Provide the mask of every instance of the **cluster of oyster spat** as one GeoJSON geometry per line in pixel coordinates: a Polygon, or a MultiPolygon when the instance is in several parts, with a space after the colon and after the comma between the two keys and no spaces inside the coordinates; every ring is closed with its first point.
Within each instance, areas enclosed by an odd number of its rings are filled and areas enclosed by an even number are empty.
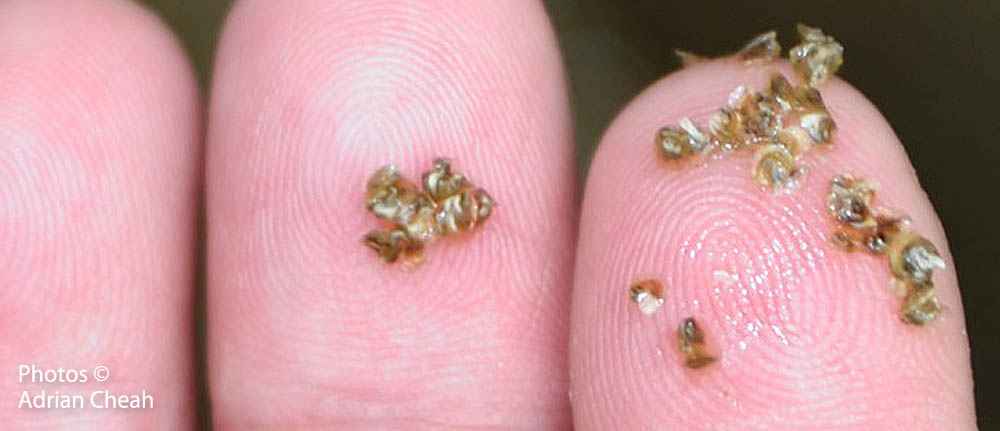
{"type": "Polygon", "coordinates": [[[844,251],[862,250],[872,254],[886,255],[894,278],[893,283],[897,291],[903,298],[899,313],[904,322],[920,325],[930,323],[939,315],[941,308],[931,277],[934,270],[944,268],[945,264],[933,243],[910,228],[909,218],[898,210],[872,206],[877,187],[865,180],[846,173],[833,177],[827,197],[827,210],[837,226],[832,241],[844,251]]]}
{"type": "Polygon", "coordinates": [[[483,189],[477,187],[461,174],[452,173],[449,159],[439,158],[434,161],[431,170],[423,174],[421,188],[414,184],[400,174],[394,166],[388,165],[376,171],[367,183],[365,207],[377,217],[388,222],[389,227],[370,230],[363,238],[363,243],[377,252],[380,258],[387,263],[393,263],[403,254],[419,260],[425,247],[439,237],[453,235],[472,230],[488,218],[495,203],[490,195],[483,189]]]}
{"type": "Polygon", "coordinates": [[[727,152],[749,150],[755,154],[753,177],[762,186],[777,191],[788,189],[799,178],[802,171],[800,157],[812,147],[829,145],[837,127],[817,90],[804,84],[793,85],[781,74],[773,73],[766,91],[757,91],[742,85],[732,92],[727,103],[710,118],[707,132],[701,129],[687,118],[682,118],[677,126],[665,126],[657,132],[655,143],[659,156],[668,161],[687,159],[697,155],[703,155],[717,149],[727,152]]]}
{"type": "MultiPolygon", "coordinates": [[[[830,76],[834,75],[843,63],[843,46],[830,36],[823,33],[821,29],[799,23],[796,27],[800,39],[800,43],[789,50],[788,57],[794,68],[810,86],[818,86],[830,76]]],[[[781,55],[781,46],[777,39],[777,31],[769,30],[754,37],[736,53],[736,57],[741,60],[747,65],[762,64],[778,59],[781,55]]],[[[675,53],[683,67],[707,61],[708,58],[685,50],[675,49],[675,53]]]]}

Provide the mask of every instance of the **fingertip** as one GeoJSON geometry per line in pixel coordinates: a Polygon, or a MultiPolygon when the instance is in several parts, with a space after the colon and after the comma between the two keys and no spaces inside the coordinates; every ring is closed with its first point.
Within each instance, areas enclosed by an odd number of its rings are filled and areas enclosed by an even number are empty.
{"type": "Polygon", "coordinates": [[[571,355],[575,419],[582,428],[604,429],[619,423],[634,427],[674,426],[695,429],[724,426],[829,427],[840,417],[853,416],[858,427],[892,427],[897,408],[927,427],[973,427],[971,383],[961,307],[953,269],[935,274],[942,301],[957,310],[923,329],[906,326],[898,319],[899,300],[887,289],[891,275],[884,259],[859,253],[845,254],[829,245],[833,227],[823,205],[831,177],[849,171],[881,183],[879,204],[905,209],[913,219],[915,228],[943,248],[945,240],[936,218],[891,127],[863,95],[841,80],[830,79],[818,88],[838,128],[830,148],[815,148],[801,157],[807,171],[800,187],[785,195],[766,193],[751,176],[752,158],[744,153],[729,153],[691,164],[666,162],[658,157],[652,142],[657,130],[686,116],[701,126],[740,84],[764,90],[770,73],[778,72],[797,82],[786,61],[748,67],[729,57],[685,68],[652,85],[626,107],[606,132],[589,174],[584,199],[575,277],[571,355]],[[674,342],[678,320],[695,316],[721,359],[700,370],[686,370],[674,342]],[[636,278],[652,275],[668,285],[664,306],[651,318],[639,315],[624,290],[636,278]],[[892,404],[876,408],[860,407],[871,397],[894,397],[892,404]]]}
{"type": "MultiPolygon", "coordinates": [[[[13,427],[70,427],[178,429],[193,421],[190,313],[194,212],[196,200],[199,123],[197,89],[185,58],[173,35],[151,14],[130,1],[0,1],[0,238],[0,286],[0,339],[4,340],[0,364],[6,370],[25,363],[67,368],[107,366],[118,375],[103,388],[113,392],[150,391],[156,408],[125,414],[110,409],[43,414],[10,405],[0,411],[0,422],[13,427]]],[[[35,395],[45,388],[51,395],[60,386],[5,386],[5,391],[35,395]]],[[[74,385],[62,394],[96,388],[74,385]]]]}

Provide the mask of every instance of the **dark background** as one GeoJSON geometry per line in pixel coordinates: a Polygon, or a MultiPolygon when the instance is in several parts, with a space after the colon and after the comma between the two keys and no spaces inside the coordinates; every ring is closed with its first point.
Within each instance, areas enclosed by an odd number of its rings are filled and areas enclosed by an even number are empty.
{"type": "MultiPolygon", "coordinates": [[[[845,64],[839,74],[867,95],[893,125],[945,227],[956,263],[971,344],[979,423],[982,430],[1000,429],[1000,400],[1000,323],[1000,295],[996,275],[1000,267],[1000,196],[1000,121],[997,117],[1000,87],[1000,2],[989,0],[955,2],[911,1],[784,1],[546,0],[546,4],[556,28],[567,67],[572,94],[580,174],[584,176],[600,135],[619,109],[647,85],[680,66],[672,55],[673,48],[683,48],[703,55],[719,55],[736,49],[753,35],[775,28],[785,49],[796,42],[793,24],[800,21],[814,25],[835,36],[845,47],[845,64]]],[[[192,58],[205,89],[217,35],[230,1],[226,0],[144,0],[176,29],[192,58]]],[[[209,427],[207,406],[201,414],[204,429],[209,427]]],[[[208,404],[203,377],[201,398],[208,404]]]]}

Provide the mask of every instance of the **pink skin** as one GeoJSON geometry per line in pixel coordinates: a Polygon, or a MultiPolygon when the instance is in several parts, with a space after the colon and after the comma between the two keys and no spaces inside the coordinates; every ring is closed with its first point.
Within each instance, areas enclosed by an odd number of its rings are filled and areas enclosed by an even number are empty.
{"type": "Polygon", "coordinates": [[[166,29],[151,14],[129,3],[32,1],[0,1],[0,263],[0,395],[0,422],[2,429],[147,429],[152,423],[164,429],[188,429],[193,422],[192,259],[199,159],[197,94],[194,80],[181,50],[166,29]],[[39,394],[41,390],[88,396],[99,389],[125,394],[145,390],[154,397],[153,409],[132,411],[98,410],[17,410],[23,390],[39,394]],[[35,364],[41,368],[88,369],[89,383],[47,384],[17,381],[20,364],[35,364]],[[95,382],[92,371],[99,364],[108,367],[111,379],[106,383],[95,382]]]}
{"type": "MultiPolygon", "coordinates": [[[[837,79],[821,88],[840,127],[835,148],[807,153],[810,171],[797,193],[773,198],[750,182],[748,156],[735,156],[680,170],[656,159],[651,140],[656,128],[690,114],[699,122],[739,83],[764,84],[765,68],[745,69],[725,59],[682,71],[651,87],[626,108],[605,137],[588,178],[579,243],[574,240],[577,204],[568,103],[557,47],[542,5],[532,1],[250,1],[238,2],[223,31],[212,87],[207,144],[209,376],[216,429],[974,429],[968,353],[954,268],[939,224],[889,126],[861,95],[837,79]],[[884,258],[836,252],[826,244],[832,226],[820,207],[829,177],[848,169],[880,182],[879,203],[905,209],[944,253],[950,267],[934,275],[948,312],[927,329],[908,327],[897,321],[884,258]],[[361,207],[364,180],[379,166],[390,162],[415,181],[436,156],[446,156],[500,202],[491,219],[471,235],[434,243],[421,267],[386,266],[360,244],[360,236],[379,223],[361,207]],[[680,367],[673,336],[679,319],[697,316],[721,361],[695,373],[680,367]],[[670,287],[660,313],[644,318],[625,299],[626,284],[640,276],[660,276],[670,287]]],[[[189,429],[193,420],[191,312],[194,222],[199,171],[198,114],[194,83],[180,49],[157,21],[128,2],[30,0],[0,2],[0,238],[0,353],[0,369],[12,373],[23,362],[49,367],[110,367],[110,384],[33,385],[0,378],[0,423],[6,429],[189,429]],[[88,392],[104,388],[123,392],[146,389],[156,395],[156,409],[142,411],[27,411],[12,408],[25,388],[88,392]]]]}
{"type": "Polygon", "coordinates": [[[566,341],[568,336],[575,192],[568,105],[555,41],[540,3],[433,1],[414,6],[403,1],[359,1],[245,2],[235,6],[222,37],[213,88],[208,141],[210,370],[214,420],[219,429],[338,429],[419,427],[564,429],[570,426],[566,341]],[[365,181],[380,166],[390,163],[415,182],[437,155],[454,158],[454,168],[488,190],[499,201],[494,215],[470,236],[433,243],[420,267],[386,266],[360,242],[362,234],[380,224],[363,206],[365,181]]]}
{"type": "Polygon", "coordinates": [[[798,190],[780,197],[763,191],[751,178],[752,157],[735,153],[693,168],[662,162],[653,151],[652,138],[659,126],[675,123],[686,114],[702,125],[713,109],[726,102],[728,93],[742,83],[763,89],[771,69],[793,76],[787,64],[747,68],[728,58],[682,70],[651,86],[625,109],[607,132],[591,169],[584,200],[576,270],[570,352],[575,424],[581,429],[777,429],[926,430],[975,428],[967,341],[954,268],[941,227],[896,137],[878,111],[855,90],[837,78],[821,86],[823,97],[839,128],[832,149],[814,149],[803,156],[809,170],[798,190]],[[915,228],[939,245],[949,268],[934,275],[946,313],[926,329],[905,325],[895,316],[900,300],[891,292],[886,258],[840,252],[829,243],[833,226],[823,206],[830,179],[840,172],[853,172],[879,182],[878,203],[907,210],[915,228]],[[719,362],[695,372],[683,367],[675,342],[678,322],[689,315],[698,319],[719,362]],[[644,317],[628,302],[625,292],[628,282],[643,275],[661,278],[668,287],[664,307],[652,317],[644,317]]]}

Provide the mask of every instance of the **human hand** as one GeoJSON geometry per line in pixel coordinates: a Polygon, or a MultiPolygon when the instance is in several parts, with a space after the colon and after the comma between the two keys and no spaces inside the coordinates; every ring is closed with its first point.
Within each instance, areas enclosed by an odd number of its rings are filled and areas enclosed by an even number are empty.
{"type": "Polygon", "coordinates": [[[153,17],[126,2],[0,2],[0,250],[0,341],[0,369],[13,373],[21,363],[89,369],[106,364],[113,374],[107,383],[31,384],[4,378],[0,421],[10,429],[186,429],[195,417],[194,279],[200,257],[207,273],[207,362],[213,421],[218,429],[974,429],[972,382],[958,288],[942,229],[891,129],[870,102],[843,81],[832,79],[820,88],[839,128],[834,149],[811,156],[809,177],[797,193],[777,199],[761,192],[750,180],[746,159],[724,159],[696,169],[670,169],[654,156],[651,139],[660,126],[711,112],[738,84],[762,85],[770,68],[792,75],[785,63],[748,69],[727,58],[684,69],[651,86],[624,108],[603,138],[581,195],[575,173],[569,105],[557,46],[542,5],[534,2],[267,1],[238,2],[223,31],[203,127],[196,86],[179,46],[153,17]],[[358,239],[374,222],[361,205],[367,175],[388,162],[413,175],[445,155],[500,203],[488,222],[470,238],[435,244],[419,269],[385,266],[358,239]],[[835,251],[827,244],[832,227],[821,205],[829,177],[841,171],[855,171],[880,182],[880,201],[907,210],[915,226],[939,246],[949,267],[935,276],[947,313],[924,329],[899,323],[883,259],[835,251]],[[22,391],[148,393],[156,396],[154,408],[134,410],[15,410],[22,391]],[[720,359],[708,369],[684,369],[674,346],[675,324],[686,315],[697,315],[720,359]],[[640,316],[624,296],[627,284],[645,274],[664,279],[669,289],[663,309],[652,317],[640,316]],[[206,253],[196,252],[200,191],[204,190],[206,253]],[[720,284],[716,271],[740,277],[720,284]]]}

